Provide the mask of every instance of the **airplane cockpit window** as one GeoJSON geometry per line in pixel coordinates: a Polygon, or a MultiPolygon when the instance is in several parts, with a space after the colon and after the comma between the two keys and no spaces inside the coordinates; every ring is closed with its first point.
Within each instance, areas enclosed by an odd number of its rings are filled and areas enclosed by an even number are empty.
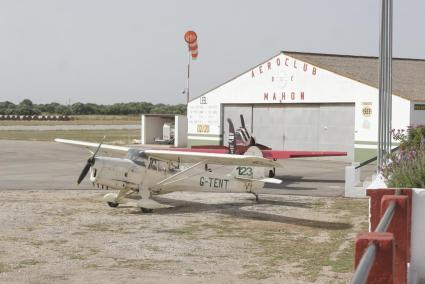
{"type": "Polygon", "coordinates": [[[132,160],[132,161],[138,165],[142,166],[146,166],[147,160],[147,156],[144,152],[143,150],[135,149],[130,149],[127,154],[128,159],[132,160]]]}
{"type": "Polygon", "coordinates": [[[176,173],[178,168],[179,168],[179,164],[175,164],[171,162],[163,161],[151,158],[149,164],[148,168],[151,169],[155,170],[159,172],[165,172],[172,173],[172,174],[176,173]]]}

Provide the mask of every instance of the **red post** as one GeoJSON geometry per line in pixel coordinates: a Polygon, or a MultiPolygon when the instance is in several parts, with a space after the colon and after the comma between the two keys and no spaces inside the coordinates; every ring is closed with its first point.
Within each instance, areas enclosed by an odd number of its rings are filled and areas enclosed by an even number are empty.
{"type": "MultiPolygon", "coordinates": [[[[384,195],[394,195],[395,189],[388,188],[386,189],[368,189],[367,194],[370,198],[370,230],[373,231],[375,230],[380,220],[381,216],[381,200],[384,195]]],[[[411,189],[401,189],[401,196],[408,196],[408,202],[409,206],[407,212],[407,227],[408,233],[406,249],[407,247],[407,261],[410,261],[410,250],[411,228],[411,211],[410,206],[412,203],[412,194],[411,189]]]]}
{"type": "Polygon", "coordinates": [[[371,233],[361,233],[356,237],[355,244],[355,267],[357,268],[359,262],[365,251],[370,243],[375,243],[377,247],[377,250],[374,263],[371,268],[367,282],[371,284],[381,284],[394,283],[394,274],[395,270],[394,261],[394,255],[395,251],[394,246],[394,235],[391,233],[371,233]]]}
{"type": "Polygon", "coordinates": [[[396,273],[394,277],[395,282],[402,284],[407,282],[407,266],[409,250],[409,246],[408,221],[410,209],[409,199],[408,196],[398,195],[384,195],[381,200],[381,217],[384,215],[385,211],[391,202],[395,201],[396,205],[394,214],[387,231],[394,234],[395,244],[395,259],[396,273]]]}

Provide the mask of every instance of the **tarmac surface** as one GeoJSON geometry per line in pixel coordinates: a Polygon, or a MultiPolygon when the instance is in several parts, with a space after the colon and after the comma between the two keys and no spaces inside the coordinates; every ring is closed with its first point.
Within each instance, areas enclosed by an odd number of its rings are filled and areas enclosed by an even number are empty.
{"type": "MultiPolygon", "coordinates": [[[[78,186],[76,182],[77,178],[90,154],[86,149],[78,147],[52,142],[20,141],[0,140],[0,151],[2,159],[0,159],[0,189],[64,189],[68,190],[77,189],[93,189],[87,178],[78,186]]],[[[338,161],[332,161],[321,158],[313,159],[295,159],[281,160],[283,167],[276,170],[276,178],[283,180],[282,184],[265,184],[262,193],[318,196],[342,196],[344,191],[344,168],[349,163],[338,161]]],[[[366,173],[373,172],[373,167],[366,168],[366,173]]]]}

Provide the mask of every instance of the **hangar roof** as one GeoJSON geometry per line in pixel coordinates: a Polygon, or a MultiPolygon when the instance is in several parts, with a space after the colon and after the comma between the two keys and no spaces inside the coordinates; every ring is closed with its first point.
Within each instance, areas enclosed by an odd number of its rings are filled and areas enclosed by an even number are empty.
{"type": "MultiPolygon", "coordinates": [[[[379,61],[377,57],[356,56],[328,54],[308,53],[281,51],[285,54],[300,60],[360,82],[378,88],[379,86],[379,61]]],[[[393,94],[400,96],[409,100],[425,101],[425,60],[421,59],[413,59],[393,58],[393,94]]]]}

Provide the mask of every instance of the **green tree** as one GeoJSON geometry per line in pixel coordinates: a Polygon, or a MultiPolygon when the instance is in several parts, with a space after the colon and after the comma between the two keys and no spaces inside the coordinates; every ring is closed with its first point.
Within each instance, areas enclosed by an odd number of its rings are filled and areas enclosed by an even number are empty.
{"type": "Polygon", "coordinates": [[[25,99],[18,105],[23,106],[31,107],[33,106],[33,102],[32,101],[28,99],[25,99]]]}

